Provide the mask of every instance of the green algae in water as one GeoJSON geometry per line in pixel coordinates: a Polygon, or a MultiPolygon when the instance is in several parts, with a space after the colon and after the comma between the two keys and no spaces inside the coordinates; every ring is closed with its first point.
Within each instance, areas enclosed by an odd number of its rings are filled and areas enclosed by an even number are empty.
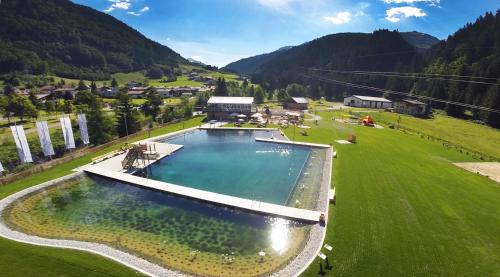
{"type": "Polygon", "coordinates": [[[4,217],[11,227],[27,233],[52,238],[60,238],[100,242],[131,253],[170,268],[200,275],[223,276],[232,276],[236,269],[242,276],[261,275],[280,268],[299,251],[307,236],[308,226],[281,219],[252,214],[202,203],[99,178],[80,177],[42,191],[30,194],[7,208],[4,217]],[[265,261],[261,262],[258,255],[261,250],[267,253],[265,261]],[[193,252],[197,253],[195,259],[192,258],[193,252]]]}

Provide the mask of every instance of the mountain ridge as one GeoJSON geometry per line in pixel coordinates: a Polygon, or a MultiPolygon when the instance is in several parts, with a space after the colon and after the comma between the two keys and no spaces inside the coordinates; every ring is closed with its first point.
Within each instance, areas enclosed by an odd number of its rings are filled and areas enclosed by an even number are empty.
{"type": "Polygon", "coordinates": [[[173,50],[150,39],[124,23],[109,15],[83,5],[76,4],[68,0],[11,0],[3,2],[0,6],[0,74],[15,71],[20,71],[36,74],[50,72],[62,77],[97,79],[106,79],[111,73],[144,70],[158,63],[166,69],[176,67],[178,62],[185,62],[184,58],[173,50]]]}

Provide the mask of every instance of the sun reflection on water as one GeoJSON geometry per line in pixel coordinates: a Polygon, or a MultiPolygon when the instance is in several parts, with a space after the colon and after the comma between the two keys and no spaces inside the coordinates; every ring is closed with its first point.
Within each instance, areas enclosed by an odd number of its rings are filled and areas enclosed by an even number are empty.
{"type": "Polygon", "coordinates": [[[271,225],[271,230],[270,234],[271,246],[273,250],[281,254],[285,251],[288,245],[289,229],[289,224],[287,220],[277,218],[271,225]]]}

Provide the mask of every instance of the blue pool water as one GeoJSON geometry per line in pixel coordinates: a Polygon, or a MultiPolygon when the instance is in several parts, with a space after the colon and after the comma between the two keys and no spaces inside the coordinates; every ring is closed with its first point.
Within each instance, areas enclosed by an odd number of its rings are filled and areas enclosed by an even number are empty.
{"type": "Polygon", "coordinates": [[[270,138],[273,133],[265,131],[244,131],[199,130],[166,140],[165,142],[184,145],[182,149],[156,163],[151,166],[150,178],[157,180],[223,194],[272,203],[286,205],[291,195],[311,152],[310,148],[305,147],[255,141],[255,137],[264,138],[270,138]]]}

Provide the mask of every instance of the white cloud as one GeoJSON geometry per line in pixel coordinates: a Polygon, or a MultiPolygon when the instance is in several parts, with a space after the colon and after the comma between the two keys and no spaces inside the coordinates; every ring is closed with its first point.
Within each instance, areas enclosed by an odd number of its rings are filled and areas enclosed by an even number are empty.
{"type": "Polygon", "coordinates": [[[389,4],[405,4],[422,3],[435,4],[439,4],[441,0],[383,0],[384,3],[389,4]]]}
{"type": "Polygon", "coordinates": [[[323,19],[334,24],[345,24],[350,22],[352,16],[350,12],[339,12],[331,16],[324,16],[323,19]]]}
{"type": "Polygon", "coordinates": [[[146,6],[140,10],[138,11],[142,13],[149,11],[151,9],[147,6],[146,6]]]}
{"type": "Polygon", "coordinates": [[[293,9],[292,9],[291,5],[294,0],[257,0],[257,2],[261,5],[272,9],[279,12],[289,14],[294,13],[293,9]]]}
{"type": "Polygon", "coordinates": [[[131,0],[107,0],[113,4],[106,9],[102,11],[108,13],[116,9],[127,10],[129,9],[131,5],[132,5],[131,0]]]}
{"type": "Polygon", "coordinates": [[[138,16],[142,15],[142,13],[138,13],[133,11],[130,11],[126,13],[134,16],[138,16]]]}
{"type": "Polygon", "coordinates": [[[406,6],[402,7],[400,7],[392,8],[386,10],[386,17],[385,19],[391,22],[396,23],[400,21],[404,16],[404,18],[413,17],[423,17],[427,15],[422,9],[414,7],[406,6]]]}

